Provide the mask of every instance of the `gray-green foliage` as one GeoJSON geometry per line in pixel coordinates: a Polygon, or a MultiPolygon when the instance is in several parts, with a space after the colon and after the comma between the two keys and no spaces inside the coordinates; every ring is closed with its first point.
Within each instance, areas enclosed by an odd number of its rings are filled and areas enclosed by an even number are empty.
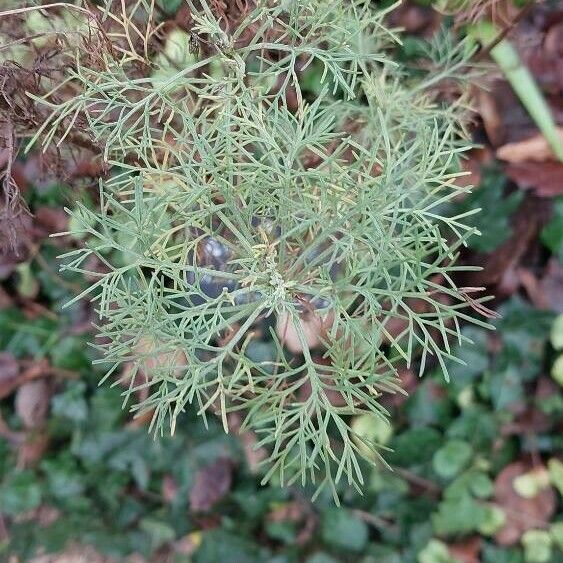
{"type": "MultiPolygon", "coordinates": [[[[108,269],[90,288],[100,314],[101,349],[112,373],[126,361],[134,365],[126,398],[139,398],[138,390],[148,386],[148,396],[133,408],[140,410],[154,409],[154,430],[183,423],[177,418],[191,404],[202,414],[219,413],[227,430],[230,410],[240,410],[269,453],[264,482],[277,473],[284,485],[299,481],[333,485],[344,477],[357,488],[363,481],[359,459],[367,451],[360,440],[350,440],[349,415],[368,411],[385,418],[380,395],[398,390],[396,366],[420,353],[420,372],[431,355],[446,370],[451,338],[462,340],[458,320],[469,320],[468,301],[450,279],[458,249],[475,230],[464,226],[463,216],[443,217],[441,210],[460,190],[455,186],[459,156],[463,149],[463,102],[439,105],[432,90],[444,78],[454,82],[464,64],[462,50],[436,45],[445,66],[414,82],[386,55],[396,38],[368,0],[308,0],[260,1],[243,22],[227,33],[207,6],[191,9],[201,54],[154,58],[147,47],[157,27],[148,1],[136,2],[133,14],[110,15],[111,0],[101,16],[113,22],[109,33],[101,34],[97,56],[79,54],[63,88],[73,85],[76,95],[61,103],[47,97],[54,113],[39,133],[47,143],[79,120],[99,145],[114,172],[100,184],[101,206],[96,213],[79,203],[72,217],[73,230],[86,233],[84,248],[66,255],[64,270],[84,271],[94,254],[108,269]],[[288,354],[281,331],[270,330],[275,352],[267,362],[246,353],[258,321],[274,316],[284,319],[294,330],[303,354],[288,354]],[[319,96],[307,102],[297,77],[308,68],[321,68],[319,96]],[[306,324],[312,320],[323,341],[324,362],[310,350],[306,324]],[[207,244],[228,248],[226,264],[203,258],[207,244]],[[226,289],[211,296],[204,286],[211,278],[226,289]],[[297,107],[289,107],[286,89],[292,89],[297,107]],[[329,391],[339,393],[343,399],[336,406],[329,391]],[[389,324],[399,322],[403,329],[390,331],[389,324]]],[[[90,19],[93,34],[101,27],[90,19]]]]}

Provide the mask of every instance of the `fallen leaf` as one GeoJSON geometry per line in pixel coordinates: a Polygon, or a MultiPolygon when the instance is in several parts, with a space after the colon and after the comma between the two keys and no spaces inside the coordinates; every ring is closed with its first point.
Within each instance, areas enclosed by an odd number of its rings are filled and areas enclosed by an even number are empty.
{"type": "Polygon", "coordinates": [[[252,474],[257,474],[261,464],[268,456],[267,450],[264,448],[255,448],[258,441],[255,433],[250,431],[246,431],[240,434],[240,438],[242,443],[246,461],[249,469],[252,474]]]}
{"type": "Polygon", "coordinates": [[[276,331],[282,343],[287,347],[289,351],[295,354],[303,352],[303,345],[300,339],[297,324],[298,323],[303,334],[305,342],[309,349],[313,349],[320,346],[323,333],[329,328],[331,321],[330,314],[323,317],[311,312],[306,312],[300,316],[296,323],[290,313],[285,312],[278,316],[276,327],[276,331]]]}
{"type": "Polygon", "coordinates": [[[382,405],[387,407],[392,406],[396,408],[399,408],[408,400],[409,396],[413,394],[421,381],[415,374],[411,368],[401,367],[398,371],[397,375],[399,379],[399,384],[404,393],[386,393],[382,395],[381,400],[382,405]]]}
{"type": "Polygon", "coordinates": [[[26,260],[29,254],[32,240],[32,221],[28,211],[23,205],[13,210],[4,206],[0,206],[0,279],[6,279],[11,273],[16,265],[21,262],[26,260]]]}
{"type": "Polygon", "coordinates": [[[45,432],[30,432],[24,441],[19,445],[17,453],[17,467],[23,469],[35,466],[40,461],[47,450],[49,443],[49,435],[45,432]]]}
{"type": "Polygon", "coordinates": [[[442,16],[438,11],[434,10],[427,6],[420,6],[404,2],[390,13],[389,20],[389,24],[393,27],[399,27],[405,30],[409,34],[416,34],[429,37],[433,34],[440,25],[442,21],[442,16]]]}
{"type": "Polygon", "coordinates": [[[521,286],[525,289],[529,299],[534,306],[539,309],[547,309],[548,307],[546,298],[540,288],[540,284],[538,278],[531,269],[521,267],[517,269],[516,273],[521,286]]]}
{"type": "Polygon", "coordinates": [[[17,387],[19,380],[18,376],[19,374],[19,365],[13,354],[6,352],[0,352],[0,399],[10,395],[17,387]]]}
{"type": "MultiPolygon", "coordinates": [[[[531,161],[538,162],[543,162],[549,160],[554,160],[555,156],[549,144],[545,138],[541,133],[536,133],[534,136],[522,141],[510,143],[503,145],[497,149],[496,154],[499,159],[513,163],[518,163],[531,161]]],[[[557,133],[562,143],[563,141],[563,127],[557,127],[557,133]]]]}
{"type": "Polygon", "coordinates": [[[453,558],[461,563],[480,563],[481,539],[479,536],[472,536],[462,541],[447,545],[449,552],[453,558]]]}
{"type": "MultiPolygon", "coordinates": [[[[148,337],[141,337],[135,347],[135,355],[138,359],[138,365],[132,362],[126,363],[118,383],[127,388],[136,388],[135,395],[139,403],[144,401],[151,394],[148,384],[154,374],[160,372],[170,372],[178,375],[187,362],[186,354],[179,349],[166,348],[165,344],[148,337]]],[[[148,410],[143,413],[139,413],[134,420],[134,425],[142,425],[151,420],[153,411],[148,410]]]]}
{"type": "Polygon", "coordinates": [[[256,448],[258,440],[255,432],[251,430],[245,430],[241,432],[242,418],[240,413],[233,412],[228,414],[228,425],[232,432],[240,438],[243,448],[245,454],[245,458],[249,469],[252,474],[256,474],[258,471],[262,462],[268,457],[267,451],[264,447],[256,448]]]}
{"type": "Polygon", "coordinates": [[[202,533],[199,531],[194,531],[185,536],[173,543],[173,547],[175,552],[181,555],[186,556],[192,556],[198,549],[202,542],[202,533]]]}
{"type": "Polygon", "coordinates": [[[515,545],[527,530],[546,528],[556,508],[556,496],[552,487],[543,488],[534,496],[530,498],[525,498],[519,495],[514,487],[514,480],[534,469],[538,470],[542,468],[523,462],[514,462],[505,467],[498,475],[495,481],[495,490],[494,497],[496,502],[506,514],[506,521],[504,525],[495,536],[496,541],[501,545],[515,545]]]}
{"type": "MultiPolygon", "coordinates": [[[[481,182],[482,175],[481,173],[483,167],[490,164],[493,160],[493,154],[490,148],[483,146],[485,147],[474,148],[465,153],[465,157],[461,162],[462,169],[467,174],[456,179],[456,185],[461,187],[478,186],[481,182]]],[[[463,199],[466,194],[462,193],[455,197],[456,201],[463,199]]]]}
{"type": "Polygon", "coordinates": [[[46,527],[51,525],[61,516],[61,512],[56,508],[52,506],[46,505],[41,505],[36,509],[37,513],[35,519],[41,527],[46,527]]]}
{"type": "Polygon", "coordinates": [[[548,161],[540,163],[527,161],[527,162],[509,164],[505,169],[506,175],[516,183],[520,188],[533,190],[535,194],[541,197],[556,197],[563,194],[563,164],[558,162],[548,161]]]}
{"type": "Polygon", "coordinates": [[[309,505],[301,501],[293,501],[284,504],[272,510],[266,517],[267,521],[276,523],[288,521],[299,524],[299,531],[295,540],[296,545],[303,545],[309,542],[313,535],[317,524],[317,518],[309,505]]]}
{"type": "Polygon", "coordinates": [[[532,435],[547,431],[551,425],[550,418],[540,410],[533,406],[525,406],[524,410],[516,415],[513,421],[503,424],[501,428],[501,433],[503,436],[514,435],[519,436],[532,435]]]}
{"type": "Polygon", "coordinates": [[[178,495],[179,489],[178,485],[175,479],[170,475],[168,474],[163,477],[161,488],[162,495],[165,501],[169,503],[173,503],[178,495]]]}
{"type": "Polygon", "coordinates": [[[473,287],[484,287],[497,286],[496,291],[497,297],[503,297],[518,289],[519,282],[516,270],[520,263],[527,254],[531,247],[536,244],[538,235],[546,223],[550,208],[550,202],[536,197],[532,194],[528,194],[511,220],[512,226],[512,236],[496,249],[494,253],[487,255],[472,253],[468,253],[466,260],[471,263],[481,265],[482,269],[476,272],[464,273],[460,275],[459,285],[473,287]],[[515,277],[508,290],[502,280],[508,272],[515,277]]]}
{"type": "Polygon", "coordinates": [[[563,61],[561,47],[563,44],[563,23],[557,22],[557,18],[555,18],[555,24],[548,29],[545,35],[542,50],[534,49],[526,56],[525,63],[536,79],[540,87],[544,92],[558,96],[563,89],[563,61]]]}
{"type": "Polygon", "coordinates": [[[0,286],[0,310],[5,309],[13,305],[13,300],[3,287],[0,286]]]}
{"type": "Polygon", "coordinates": [[[34,212],[36,225],[44,230],[46,235],[49,235],[55,233],[67,231],[69,216],[62,208],[41,207],[34,212]]]}
{"type": "Polygon", "coordinates": [[[193,512],[205,512],[209,510],[223,498],[227,494],[231,487],[232,481],[232,463],[229,459],[223,458],[219,458],[215,462],[200,469],[196,474],[193,486],[189,494],[190,507],[193,512]]]}
{"type": "Polygon", "coordinates": [[[504,130],[500,113],[494,97],[491,92],[483,90],[479,90],[477,94],[477,110],[483,121],[483,124],[487,135],[492,145],[495,146],[502,144],[504,140],[504,130]]]}
{"type": "Polygon", "coordinates": [[[551,258],[548,263],[543,276],[539,282],[539,288],[547,307],[554,312],[563,313],[563,268],[556,258],[551,258]]]}
{"type": "Polygon", "coordinates": [[[29,429],[35,429],[41,427],[47,415],[50,396],[49,387],[45,379],[43,378],[26,382],[18,388],[15,399],[15,409],[24,426],[29,429]]]}

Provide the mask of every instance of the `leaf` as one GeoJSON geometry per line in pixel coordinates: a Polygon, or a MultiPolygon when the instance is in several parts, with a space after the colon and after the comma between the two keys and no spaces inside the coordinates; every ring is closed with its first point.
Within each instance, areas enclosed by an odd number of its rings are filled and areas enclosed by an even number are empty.
{"type": "Polygon", "coordinates": [[[25,299],[35,299],[40,289],[39,284],[31,269],[31,264],[28,262],[22,262],[15,268],[18,275],[17,286],[18,293],[25,299]]]}
{"type": "Polygon", "coordinates": [[[553,347],[557,350],[563,349],[563,314],[559,314],[555,320],[552,326],[550,336],[550,340],[553,347]]]}
{"type": "Polygon", "coordinates": [[[560,246],[559,257],[551,257],[548,262],[543,275],[540,281],[538,289],[542,296],[543,302],[553,311],[559,313],[563,313],[563,269],[562,265],[563,261],[563,242],[560,246]]]}
{"type": "Polygon", "coordinates": [[[30,431],[24,441],[19,445],[17,453],[17,468],[27,468],[34,467],[44,456],[48,450],[50,443],[49,434],[45,431],[30,431]]]}
{"type": "Polygon", "coordinates": [[[29,429],[34,429],[42,426],[46,418],[49,406],[50,395],[49,386],[44,378],[40,378],[25,383],[18,388],[15,398],[15,409],[24,426],[29,429]]]}
{"type": "Polygon", "coordinates": [[[465,327],[462,331],[463,335],[469,338],[473,341],[473,345],[469,346],[458,346],[456,349],[456,357],[466,363],[462,364],[453,361],[448,364],[448,368],[451,378],[451,385],[456,388],[463,388],[471,383],[486,370],[490,362],[489,354],[487,349],[488,341],[488,335],[486,331],[478,329],[474,327],[465,327]]]}
{"type": "Polygon", "coordinates": [[[5,397],[11,394],[17,386],[18,382],[19,365],[13,354],[6,352],[0,352],[0,399],[5,397]]]}
{"type": "MultiPolygon", "coordinates": [[[[521,141],[509,143],[497,148],[496,155],[498,159],[514,163],[519,163],[529,161],[542,162],[548,160],[554,160],[555,156],[549,144],[543,135],[539,132],[531,137],[521,141]]],[[[563,127],[556,127],[557,134],[563,143],[563,127]]]]}
{"type": "Polygon", "coordinates": [[[262,563],[263,558],[259,556],[258,547],[239,534],[227,532],[222,530],[213,530],[203,534],[203,540],[200,547],[193,556],[194,563],[215,563],[223,561],[232,561],[238,563],[262,563]]]}
{"type": "Polygon", "coordinates": [[[553,364],[550,372],[552,377],[559,385],[563,387],[563,354],[560,354],[556,359],[553,364]]]}
{"type": "Polygon", "coordinates": [[[549,532],[551,537],[553,541],[558,548],[563,551],[563,522],[554,522],[550,525],[549,532]]]}
{"type": "Polygon", "coordinates": [[[392,437],[393,430],[389,422],[381,417],[370,413],[354,416],[351,424],[352,438],[363,454],[367,459],[374,458],[373,447],[380,445],[386,445],[392,437]],[[364,440],[373,445],[372,447],[365,444],[364,440]]]}
{"type": "Polygon", "coordinates": [[[157,2],[167,14],[172,14],[176,13],[178,9],[182,4],[182,0],[158,0],[157,2]]]}
{"type": "Polygon", "coordinates": [[[455,209],[462,213],[479,208],[483,210],[478,214],[468,217],[467,223],[481,231],[481,236],[472,236],[468,241],[469,246],[479,252],[487,253],[493,251],[509,238],[512,232],[509,220],[511,216],[521,204],[524,195],[520,192],[515,192],[508,196],[504,195],[505,178],[499,169],[489,168],[486,172],[479,187],[465,197],[463,201],[455,209]]]}
{"type": "Polygon", "coordinates": [[[530,162],[510,164],[505,167],[505,174],[512,180],[522,189],[531,189],[537,196],[547,198],[561,196],[563,193],[563,164],[549,161],[541,163],[530,162]]]}
{"type": "Polygon", "coordinates": [[[436,539],[431,539],[422,551],[418,555],[417,559],[418,563],[455,563],[454,559],[451,555],[446,544],[436,539]]]}
{"type": "Polygon", "coordinates": [[[50,353],[52,362],[55,367],[75,371],[90,368],[90,361],[85,352],[87,348],[82,338],[75,336],[68,336],[61,339],[53,348],[50,353]]]}
{"type": "Polygon", "coordinates": [[[291,544],[300,546],[309,543],[315,530],[317,518],[311,509],[309,505],[303,502],[295,501],[279,505],[267,515],[266,523],[268,532],[271,537],[276,538],[291,544]]]}
{"type": "Polygon", "coordinates": [[[514,479],[513,484],[514,488],[519,495],[525,498],[532,498],[538,494],[542,489],[549,486],[549,475],[544,467],[538,467],[527,473],[520,475],[514,479]]]}
{"type": "Polygon", "coordinates": [[[418,427],[437,425],[447,420],[451,409],[451,404],[447,396],[445,386],[442,379],[438,381],[427,378],[419,384],[416,389],[407,400],[405,404],[405,410],[408,416],[411,426],[418,427]]]}
{"type": "Polygon", "coordinates": [[[0,485],[0,506],[3,513],[10,515],[14,515],[36,508],[40,504],[42,496],[41,489],[34,474],[28,470],[13,474],[0,485]]]}
{"type": "Polygon", "coordinates": [[[232,482],[232,463],[229,459],[219,458],[213,463],[202,468],[196,473],[194,483],[189,495],[190,505],[190,509],[194,512],[205,512],[209,510],[225,496],[229,492],[232,482]]]}
{"type": "Polygon", "coordinates": [[[62,499],[80,496],[84,492],[86,485],[84,481],[82,472],[74,458],[68,455],[62,454],[56,459],[43,460],[41,467],[46,474],[49,491],[55,498],[62,499]]]}
{"type": "Polygon", "coordinates": [[[562,263],[563,261],[563,197],[559,197],[554,201],[552,214],[550,220],[543,228],[540,234],[540,241],[557,256],[562,263]]]}
{"type": "Polygon", "coordinates": [[[321,346],[321,340],[331,324],[331,315],[320,315],[316,312],[307,312],[295,320],[290,313],[283,313],[279,315],[276,325],[276,331],[280,340],[287,348],[291,353],[298,354],[303,352],[303,346],[298,332],[302,331],[307,346],[311,349],[321,346]]]}
{"type": "Polygon", "coordinates": [[[523,379],[523,369],[519,369],[518,365],[510,364],[503,370],[499,370],[493,373],[489,374],[486,380],[489,386],[489,395],[492,403],[497,411],[511,407],[520,403],[524,400],[525,393],[522,381],[523,379]]]}
{"type": "Polygon", "coordinates": [[[487,518],[487,508],[482,504],[470,497],[469,494],[464,494],[458,497],[444,499],[438,506],[438,511],[433,514],[431,518],[435,532],[440,535],[448,535],[465,534],[478,531],[480,527],[487,518]]]}
{"type": "Polygon", "coordinates": [[[523,557],[520,551],[515,549],[508,549],[504,547],[499,547],[495,545],[485,544],[483,551],[484,563],[523,563],[523,557]]]}
{"type": "Polygon", "coordinates": [[[353,515],[348,510],[341,508],[330,508],[322,514],[321,533],[323,539],[327,544],[339,550],[354,552],[359,552],[363,550],[368,540],[368,529],[366,523],[353,515]]]}
{"type": "Polygon", "coordinates": [[[452,478],[462,470],[470,460],[472,455],[472,451],[471,447],[467,442],[460,440],[449,440],[446,444],[435,453],[433,459],[433,467],[437,474],[446,479],[452,478]]]}
{"type": "Polygon", "coordinates": [[[448,544],[448,549],[450,553],[455,559],[461,563],[481,563],[480,552],[481,550],[482,540],[479,536],[475,535],[461,541],[456,541],[458,542],[448,544]]]}
{"type": "MultiPolygon", "coordinates": [[[[107,431],[115,427],[124,415],[121,407],[123,399],[118,388],[99,388],[92,396],[90,402],[90,410],[88,418],[94,428],[100,431],[107,431]]],[[[78,411],[83,409],[87,411],[88,405],[81,404],[75,406],[78,416],[82,417],[82,415],[78,415],[78,411]]]]}
{"type": "Polygon", "coordinates": [[[531,529],[547,525],[556,508],[556,498],[552,487],[542,488],[533,498],[524,498],[517,493],[514,487],[514,479],[526,473],[533,468],[522,462],[514,462],[504,468],[497,476],[495,483],[495,502],[502,508],[506,515],[506,523],[495,535],[496,541],[501,545],[512,545],[517,543],[525,532],[531,529]]]}
{"type": "Polygon", "coordinates": [[[472,493],[476,496],[480,498],[487,498],[491,496],[493,492],[493,483],[489,477],[484,473],[479,472],[471,474],[471,478],[470,487],[472,493]]]}
{"type": "Polygon", "coordinates": [[[150,536],[152,549],[155,550],[162,546],[162,545],[175,539],[176,535],[174,529],[168,524],[156,519],[147,517],[142,519],[139,524],[139,528],[150,536]]]}
{"type": "Polygon", "coordinates": [[[431,460],[434,452],[438,449],[442,441],[442,437],[438,431],[429,427],[414,427],[406,430],[394,437],[390,444],[393,451],[388,454],[387,458],[391,465],[408,466],[412,464],[421,464],[431,460]]]}
{"type": "Polygon", "coordinates": [[[556,458],[551,458],[548,462],[547,466],[550,480],[552,484],[556,487],[562,497],[563,495],[563,462],[556,458]]]}
{"type": "Polygon", "coordinates": [[[548,563],[551,561],[552,551],[552,540],[550,534],[544,530],[529,530],[524,533],[521,540],[524,547],[525,557],[526,563],[548,563]]]}
{"type": "Polygon", "coordinates": [[[485,512],[485,517],[479,526],[477,531],[486,536],[491,536],[497,533],[506,523],[506,516],[503,510],[493,503],[486,505],[485,512]]]}
{"type": "Polygon", "coordinates": [[[52,410],[53,414],[76,422],[82,422],[87,420],[88,416],[88,405],[84,397],[86,386],[84,382],[79,381],[69,383],[63,392],[54,396],[52,402],[52,410]]]}

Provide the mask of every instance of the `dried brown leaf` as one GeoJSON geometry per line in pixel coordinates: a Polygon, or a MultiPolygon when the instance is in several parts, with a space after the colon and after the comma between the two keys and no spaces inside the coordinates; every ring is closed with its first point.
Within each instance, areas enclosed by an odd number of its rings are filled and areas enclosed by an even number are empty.
{"type": "Polygon", "coordinates": [[[0,352],[0,399],[9,395],[16,389],[18,384],[19,366],[18,362],[12,354],[7,352],[0,352]]]}
{"type": "Polygon", "coordinates": [[[194,484],[189,494],[190,507],[193,512],[205,512],[209,510],[216,504],[229,492],[232,482],[232,472],[233,468],[231,460],[224,458],[219,458],[214,462],[200,469],[196,474],[194,484]]]}
{"type": "Polygon", "coordinates": [[[18,388],[15,399],[15,409],[24,426],[29,429],[41,428],[46,418],[49,406],[50,394],[49,386],[46,379],[42,378],[26,382],[18,388]]]}
{"type": "Polygon", "coordinates": [[[166,502],[171,503],[175,500],[178,494],[179,490],[178,485],[176,481],[171,475],[168,474],[163,477],[161,488],[161,492],[163,497],[166,502]]]}
{"type": "Polygon", "coordinates": [[[24,441],[19,445],[17,453],[17,467],[23,469],[35,466],[40,461],[47,450],[49,443],[49,435],[45,432],[28,432],[28,435],[24,441]]]}
{"type": "Polygon", "coordinates": [[[508,165],[505,169],[506,175],[516,183],[521,189],[532,189],[537,196],[547,198],[556,197],[563,194],[563,163],[559,163],[554,161],[538,162],[529,162],[513,163],[508,165]]]}
{"type": "Polygon", "coordinates": [[[448,545],[448,550],[453,558],[461,563],[480,563],[481,539],[479,536],[473,536],[464,540],[448,545]]]}
{"type": "Polygon", "coordinates": [[[303,545],[309,542],[313,535],[317,524],[317,519],[310,505],[300,500],[296,500],[282,505],[272,510],[267,516],[267,521],[277,523],[287,521],[299,524],[299,531],[295,540],[297,545],[303,545]]]}
{"type": "Polygon", "coordinates": [[[549,261],[542,277],[539,282],[539,291],[541,292],[547,308],[559,313],[563,313],[563,268],[559,261],[556,258],[552,257],[549,261]]]}
{"type": "MultiPolygon", "coordinates": [[[[539,162],[543,162],[547,160],[554,160],[555,156],[548,142],[542,134],[538,132],[534,135],[522,141],[510,143],[503,145],[497,149],[496,154],[499,159],[513,163],[518,163],[530,161],[539,162]]],[[[563,143],[563,127],[557,127],[557,134],[563,143]]]]}
{"type": "Polygon", "coordinates": [[[282,343],[287,347],[290,352],[297,354],[303,352],[303,345],[300,339],[297,323],[299,324],[304,336],[308,348],[312,349],[320,347],[323,336],[330,327],[332,321],[332,317],[330,313],[322,317],[315,312],[306,311],[299,319],[296,324],[289,313],[283,313],[278,316],[276,331],[282,343]]]}

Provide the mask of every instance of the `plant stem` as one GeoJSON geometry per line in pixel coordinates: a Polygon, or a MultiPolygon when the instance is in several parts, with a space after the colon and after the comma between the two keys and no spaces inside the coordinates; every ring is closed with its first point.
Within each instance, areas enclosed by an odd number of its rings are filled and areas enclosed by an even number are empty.
{"type": "MultiPolygon", "coordinates": [[[[500,67],[509,83],[551,147],[556,157],[563,162],[563,144],[559,138],[555,122],[549,107],[544,97],[531,73],[523,64],[515,48],[509,40],[505,39],[489,50],[493,59],[500,67]]],[[[470,26],[469,34],[484,45],[493,43],[498,36],[499,31],[495,25],[487,20],[470,26]]]]}

